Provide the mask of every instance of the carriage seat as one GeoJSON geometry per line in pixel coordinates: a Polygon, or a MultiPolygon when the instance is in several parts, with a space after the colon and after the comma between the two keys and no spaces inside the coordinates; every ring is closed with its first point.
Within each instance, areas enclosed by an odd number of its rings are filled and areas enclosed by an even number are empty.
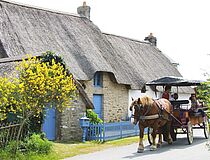
{"type": "MultiPolygon", "coordinates": [[[[182,105],[188,106],[187,105],[189,104],[189,100],[178,100],[174,101],[176,100],[172,100],[170,101],[174,109],[182,109],[182,105]]],[[[186,110],[186,107],[185,108],[186,110]]]]}
{"type": "Polygon", "coordinates": [[[191,116],[196,116],[194,117],[200,116],[203,114],[200,112],[190,111],[189,114],[191,116]]]}

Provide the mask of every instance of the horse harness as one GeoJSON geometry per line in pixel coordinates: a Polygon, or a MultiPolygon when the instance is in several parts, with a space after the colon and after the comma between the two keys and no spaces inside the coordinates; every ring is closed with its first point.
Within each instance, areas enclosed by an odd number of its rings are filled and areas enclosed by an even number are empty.
{"type": "Polygon", "coordinates": [[[159,113],[157,114],[151,115],[147,115],[151,110],[152,109],[152,105],[150,105],[146,108],[148,108],[144,114],[139,116],[139,120],[145,121],[143,120],[149,120],[161,118],[168,120],[167,118],[164,118],[163,113],[164,109],[165,111],[164,105],[163,103],[157,100],[153,100],[154,102],[155,103],[156,103],[158,110],[159,113]]]}

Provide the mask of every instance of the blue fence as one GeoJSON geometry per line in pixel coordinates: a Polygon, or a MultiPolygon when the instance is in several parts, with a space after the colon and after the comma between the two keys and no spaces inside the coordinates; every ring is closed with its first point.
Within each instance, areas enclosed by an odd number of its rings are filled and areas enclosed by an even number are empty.
{"type": "Polygon", "coordinates": [[[134,125],[129,122],[131,121],[123,121],[121,122],[112,123],[94,124],[90,124],[88,131],[87,139],[89,140],[93,140],[104,141],[116,139],[122,138],[124,137],[135,136],[139,135],[139,129],[138,125],[134,125]]]}

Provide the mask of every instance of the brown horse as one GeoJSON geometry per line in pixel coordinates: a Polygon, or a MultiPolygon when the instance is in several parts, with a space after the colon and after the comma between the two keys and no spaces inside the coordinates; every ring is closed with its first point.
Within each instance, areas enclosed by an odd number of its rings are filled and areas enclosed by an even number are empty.
{"type": "MultiPolygon", "coordinates": [[[[157,145],[155,139],[156,139],[156,135],[159,129],[165,125],[167,129],[166,136],[168,144],[172,144],[172,139],[170,133],[171,120],[170,113],[172,113],[172,106],[170,102],[166,99],[163,98],[158,100],[154,100],[147,96],[145,96],[134,101],[132,98],[132,102],[130,106],[130,110],[132,111],[134,107],[134,123],[135,125],[139,121],[140,136],[138,150],[137,152],[143,152],[144,150],[143,140],[144,132],[144,128],[148,127],[153,129],[152,136],[152,145],[150,146],[150,150],[155,150],[157,149],[157,145]]],[[[160,134],[159,133],[159,138],[158,145],[162,144],[162,139],[160,134]]]]}

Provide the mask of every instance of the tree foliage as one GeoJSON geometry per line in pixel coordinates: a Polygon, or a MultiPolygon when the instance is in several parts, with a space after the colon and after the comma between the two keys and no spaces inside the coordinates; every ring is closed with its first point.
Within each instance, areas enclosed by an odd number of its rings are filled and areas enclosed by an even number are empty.
{"type": "Polygon", "coordinates": [[[18,147],[21,133],[24,126],[29,120],[35,116],[43,115],[45,108],[54,106],[58,111],[63,111],[66,107],[70,107],[73,100],[76,95],[77,91],[76,84],[72,76],[66,68],[65,64],[62,59],[53,53],[48,51],[49,52],[44,53],[41,59],[34,57],[29,56],[27,62],[24,58],[21,63],[17,65],[16,69],[16,73],[11,77],[3,76],[5,77],[0,77],[0,121],[4,120],[9,112],[14,114],[19,113],[21,116],[20,128],[19,128],[17,137],[16,138],[16,145],[15,154],[18,147]]]}
{"type": "Polygon", "coordinates": [[[63,111],[65,107],[70,107],[73,100],[77,93],[76,89],[76,85],[73,78],[72,74],[70,74],[66,68],[65,64],[60,57],[56,56],[53,52],[47,52],[39,59],[35,57],[28,57],[27,61],[23,59],[21,63],[17,65],[16,70],[18,76],[8,77],[0,77],[0,113],[1,119],[4,119],[8,111],[14,113],[19,112],[23,113],[23,117],[27,118],[33,115],[39,115],[40,112],[43,112],[43,109],[50,103],[54,105],[58,111],[63,111]],[[47,61],[45,57],[51,57],[47,61]]]}
{"type": "Polygon", "coordinates": [[[207,106],[210,113],[210,79],[206,80],[208,81],[202,83],[200,87],[199,85],[197,88],[197,97],[203,101],[205,106],[207,106]]]}
{"type": "Polygon", "coordinates": [[[19,82],[17,78],[9,78],[5,76],[6,77],[0,77],[0,120],[6,119],[7,114],[5,114],[9,112],[18,113],[16,112],[22,109],[18,108],[19,104],[18,106],[19,97],[20,93],[19,82]]]}
{"type": "Polygon", "coordinates": [[[102,121],[95,112],[91,109],[87,109],[87,117],[89,118],[90,122],[94,124],[103,123],[103,119],[102,121]]]}

